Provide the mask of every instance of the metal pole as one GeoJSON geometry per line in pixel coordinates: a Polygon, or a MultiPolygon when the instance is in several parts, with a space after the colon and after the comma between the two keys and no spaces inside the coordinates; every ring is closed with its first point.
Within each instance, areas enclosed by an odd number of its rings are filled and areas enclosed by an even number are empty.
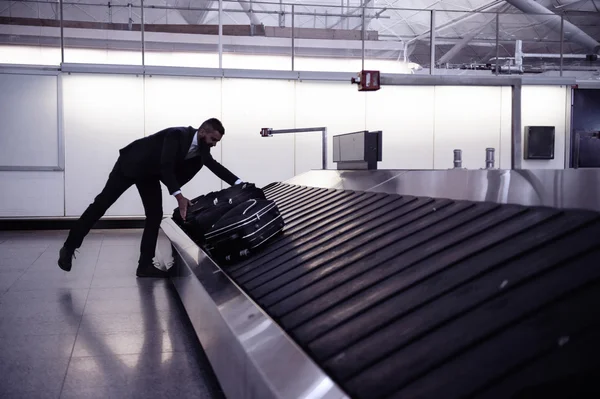
{"type": "Polygon", "coordinates": [[[328,152],[327,147],[327,129],[323,127],[322,134],[322,169],[325,170],[327,169],[327,156],[328,152]]]}
{"type": "Polygon", "coordinates": [[[292,24],[292,66],[291,70],[294,71],[295,69],[295,7],[292,3],[292,16],[291,20],[292,24]]]}
{"type": "Polygon", "coordinates": [[[495,161],[494,158],[495,149],[493,148],[486,148],[486,169],[490,169],[494,168],[495,161]]]}
{"type": "Polygon", "coordinates": [[[500,22],[500,14],[496,12],[496,60],[495,71],[495,75],[499,75],[499,42],[500,22]]]}
{"type": "Polygon", "coordinates": [[[362,66],[361,71],[365,69],[364,63],[365,65],[365,4],[366,6],[365,0],[363,0],[362,5],[362,39],[362,66]]]}
{"type": "Polygon", "coordinates": [[[431,17],[430,22],[431,26],[430,31],[430,75],[434,75],[435,65],[435,10],[431,10],[431,17]]]}
{"type": "Polygon", "coordinates": [[[142,66],[145,66],[145,48],[144,29],[144,2],[145,1],[141,0],[141,31],[142,51],[142,66]]]}
{"type": "Polygon", "coordinates": [[[222,19],[223,11],[223,0],[219,0],[218,23],[219,23],[218,34],[218,47],[219,65],[219,69],[222,69],[223,44],[223,23],[222,19]]]}
{"type": "Polygon", "coordinates": [[[521,128],[521,84],[514,84],[512,87],[512,105],[511,144],[511,169],[521,169],[522,165],[522,151],[521,128]]]}
{"type": "Polygon", "coordinates": [[[61,54],[61,63],[62,65],[65,61],[64,52],[64,27],[63,20],[64,22],[63,13],[63,0],[59,0],[60,2],[60,26],[61,54]]]}
{"type": "Polygon", "coordinates": [[[562,78],[563,74],[563,68],[564,48],[564,15],[561,15],[560,36],[560,75],[562,78]]]}

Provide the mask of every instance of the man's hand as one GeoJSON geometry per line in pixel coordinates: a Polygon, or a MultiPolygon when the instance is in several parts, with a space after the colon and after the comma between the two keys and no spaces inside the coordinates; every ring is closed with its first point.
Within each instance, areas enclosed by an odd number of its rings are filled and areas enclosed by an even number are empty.
{"type": "Polygon", "coordinates": [[[185,197],[181,194],[177,194],[176,196],[177,202],[178,200],[178,205],[181,217],[185,222],[187,215],[187,208],[192,205],[191,201],[185,197]]]}

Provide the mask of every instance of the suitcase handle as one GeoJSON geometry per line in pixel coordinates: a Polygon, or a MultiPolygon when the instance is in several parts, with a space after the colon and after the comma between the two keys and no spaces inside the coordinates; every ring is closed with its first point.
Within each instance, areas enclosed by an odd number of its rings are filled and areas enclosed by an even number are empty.
{"type": "Polygon", "coordinates": [[[253,199],[249,201],[253,201],[253,204],[249,206],[249,207],[244,210],[243,215],[245,215],[248,210],[252,208],[252,207],[256,205],[257,201],[254,199],[253,199]]]}

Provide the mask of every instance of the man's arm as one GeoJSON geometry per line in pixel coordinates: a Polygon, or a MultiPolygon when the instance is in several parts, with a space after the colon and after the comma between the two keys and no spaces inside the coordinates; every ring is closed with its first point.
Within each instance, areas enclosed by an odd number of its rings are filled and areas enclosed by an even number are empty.
{"type": "Polygon", "coordinates": [[[208,150],[202,153],[202,156],[204,165],[210,169],[216,176],[227,183],[231,186],[241,183],[241,179],[240,179],[230,171],[214,159],[208,150]]]}
{"type": "Polygon", "coordinates": [[[170,130],[166,132],[163,144],[160,163],[160,173],[161,177],[160,179],[165,185],[171,195],[177,195],[180,191],[180,187],[176,178],[175,169],[175,159],[180,141],[177,140],[177,131],[173,130],[170,130]]]}

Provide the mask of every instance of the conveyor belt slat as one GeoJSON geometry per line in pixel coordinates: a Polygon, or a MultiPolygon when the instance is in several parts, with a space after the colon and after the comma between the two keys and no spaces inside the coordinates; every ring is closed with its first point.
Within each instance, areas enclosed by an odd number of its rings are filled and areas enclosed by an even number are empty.
{"type": "MultiPolygon", "coordinates": [[[[552,352],[560,351],[563,345],[568,345],[572,336],[574,338],[590,329],[600,329],[600,282],[596,280],[578,290],[570,292],[564,296],[556,299],[547,307],[540,310],[508,329],[503,330],[479,344],[475,345],[444,364],[438,369],[413,382],[391,397],[394,398],[407,398],[439,397],[446,393],[454,398],[473,394],[476,390],[492,382],[494,376],[501,375],[527,361],[552,352]],[[594,305],[583,311],[573,311],[585,303],[594,305]],[[461,370],[461,373],[452,373],[451,370],[461,370]],[[556,331],[563,331],[558,337],[556,331]],[[503,348],[502,352],[497,350],[503,348]]],[[[571,393],[562,397],[582,398],[571,393]]]]}
{"type": "MultiPolygon", "coordinates": [[[[548,346],[546,350],[537,357],[528,359],[489,383],[483,388],[474,393],[474,397],[482,399],[531,398],[600,398],[600,386],[597,382],[600,375],[597,367],[600,356],[600,347],[597,343],[600,332],[600,326],[596,325],[576,332],[571,330],[566,334],[555,340],[553,346],[548,346]],[[516,387],[524,387],[517,390],[519,396],[514,395],[516,387]]],[[[600,308],[599,297],[590,298],[579,298],[578,304],[574,298],[565,304],[571,308],[571,312],[578,315],[572,309],[583,305],[592,304],[593,309],[591,314],[597,316],[595,311],[600,308]]],[[[593,286],[586,291],[592,291],[597,295],[600,291],[599,287],[593,286]]],[[[491,356],[498,356],[497,348],[491,356]]],[[[556,320],[561,320],[560,316],[555,316],[556,320]]],[[[519,356],[511,352],[516,358],[519,356]]]]}
{"type": "MultiPolygon", "coordinates": [[[[310,347],[312,351],[325,359],[335,355],[346,346],[371,333],[394,318],[412,310],[484,272],[482,266],[492,267],[506,261],[527,250],[556,237],[562,236],[589,221],[589,217],[562,218],[551,226],[548,222],[559,213],[548,210],[544,212],[531,212],[523,217],[512,219],[500,230],[492,229],[476,237],[466,245],[459,248],[452,248],[405,268],[379,285],[371,287],[330,311],[326,312],[295,330],[294,335],[307,342],[311,342],[310,347]],[[421,298],[419,303],[405,301],[405,295],[414,298],[421,298]],[[339,328],[329,331],[344,322],[339,328]]],[[[401,265],[413,263],[409,261],[403,262],[402,257],[382,265],[382,269],[389,267],[394,268],[398,261],[401,265]]],[[[366,280],[371,278],[371,274],[363,276],[366,280]]]]}
{"type": "MultiPolygon", "coordinates": [[[[329,224],[321,223],[322,227],[313,230],[313,233],[285,241],[287,245],[277,248],[270,248],[268,256],[264,258],[261,262],[270,262],[269,269],[261,268],[256,268],[250,269],[251,273],[239,277],[241,282],[245,283],[265,273],[294,258],[304,255],[304,260],[308,260],[308,252],[314,249],[323,250],[321,246],[326,244],[333,245],[343,241],[342,234],[349,233],[346,237],[352,234],[358,235],[357,229],[363,227],[368,222],[370,214],[377,213],[384,215],[388,212],[403,206],[414,199],[398,201],[391,197],[380,197],[379,202],[369,201],[370,205],[366,206],[364,202],[355,206],[349,208],[350,212],[346,213],[343,218],[339,219],[333,224],[329,218],[329,224]],[[339,241],[331,243],[332,240],[337,238],[339,241]]],[[[380,222],[385,223],[385,220],[380,222]]]]}
{"type": "Polygon", "coordinates": [[[290,247],[301,245],[308,240],[313,240],[325,234],[333,229],[336,229],[354,219],[363,215],[392,200],[385,196],[381,195],[367,195],[350,198],[341,203],[338,201],[334,202],[328,211],[315,217],[311,222],[297,228],[286,229],[286,236],[270,245],[268,252],[262,253],[251,259],[246,263],[234,269],[231,273],[242,281],[242,276],[246,273],[253,270],[256,265],[270,262],[291,249],[290,247]],[[340,208],[339,205],[345,205],[340,208]]]}
{"type": "MultiPolygon", "coordinates": [[[[431,213],[429,203],[436,204],[430,200],[413,201],[413,198],[397,198],[396,200],[371,212],[371,214],[362,216],[353,223],[353,229],[341,234],[335,232],[326,235],[311,243],[307,251],[302,252],[298,255],[292,254],[280,257],[271,265],[265,274],[260,266],[240,280],[258,297],[265,295],[282,282],[296,277],[286,275],[287,271],[299,270],[299,264],[309,262],[303,269],[311,270],[321,264],[346,253],[357,247],[361,247],[393,229],[398,225],[409,224],[408,220],[413,220],[431,213]],[[374,215],[378,216],[374,219],[369,219],[374,215]],[[421,209],[415,211],[416,207],[421,209]]],[[[437,207],[442,208],[450,202],[442,200],[437,207]]],[[[297,271],[291,274],[297,275],[297,271]]],[[[440,213],[444,212],[443,208],[440,213]]]]}
{"type": "MultiPolygon", "coordinates": [[[[453,218],[411,237],[411,246],[407,249],[401,244],[388,248],[377,255],[377,259],[364,259],[321,281],[328,280],[325,289],[326,294],[317,298],[311,297],[299,298],[298,294],[289,297],[272,307],[272,312],[279,317],[286,328],[292,329],[316,315],[315,310],[320,312],[344,300],[352,301],[355,294],[376,283],[381,282],[413,263],[423,260],[450,246],[454,245],[471,236],[526,211],[522,208],[491,206],[489,207],[476,207],[460,214],[460,219],[453,218]],[[380,265],[388,259],[393,259],[393,263],[380,265]],[[342,284],[351,279],[352,284],[342,284]],[[425,237],[419,241],[419,235],[425,237]],[[309,304],[303,304],[309,300],[309,304]],[[357,274],[360,278],[356,279],[357,274]]],[[[378,286],[378,291],[384,291],[385,281],[383,286],[378,286]]],[[[465,246],[463,250],[469,250],[469,246],[465,246]]],[[[462,250],[455,247],[456,252],[462,250]]]]}
{"type": "Polygon", "coordinates": [[[504,269],[490,274],[474,284],[467,285],[431,305],[429,309],[422,308],[401,322],[402,326],[391,325],[382,333],[372,336],[367,344],[351,353],[347,351],[338,357],[334,368],[326,364],[326,370],[335,372],[335,377],[344,380],[355,372],[359,373],[344,385],[357,398],[378,398],[390,395],[452,357],[456,356],[487,336],[507,327],[561,296],[591,281],[597,281],[600,277],[600,267],[595,267],[600,252],[596,251],[579,258],[564,261],[559,267],[550,267],[546,270],[540,270],[541,265],[556,266],[560,261],[556,258],[549,259],[538,253],[535,259],[513,262],[504,269]],[[500,292],[499,287],[505,278],[514,283],[508,295],[494,295],[483,304],[474,297],[500,292]],[[527,283],[518,280],[534,277],[533,273],[543,273],[527,283]],[[463,313],[470,309],[466,305],[474,306],[465,315],[453,314],[460,309],[463,313]],[[358,359],[364,367],[357,368],[351,362],[358,359]],[[448,324],[441,326],[436,322],[447,319],[448,324]],[[436,326],[435,330],[427,334],[427,330],[436,326]],[[427,320],[423,319],[423,312],[427,312],[427,320]],[[378,355],[386,356],[376,361],[378,355]],[[382,380],[389,383],[381,384],[382,380]],[[449,320],[449,315],[455,316],[449,320]]]}
{"type": "MultiPolygon", "coordinates": [[[[600,213],[594,212],[405,196],[303,187],[281,183],[272,185],[265,191],[268,198],[276,200],[287,223],[283,236],[246,262],[224,271],[268,314],[354,399],[406,398],[460,398],[479,393],[487,397],[511,397],[515,384],[524,385],[526,378],[538,379],[536,370],[546,369],[550,374],[569,368],[558,363],[580,342],[592,343],[590,331],[600,331],[599,313],[600,296],[600,213]],[[581,340],[558,351],[556,343],[562,332],[581,340]],[[571,312],[572,308],[583,309],[594,305],[592,312],[571,312]]],[[[594,343],[593,354],[600,354],[600,344],[594,343]]],[[[569,355],[574,360],[581,349],[569,355]]],[[[586,358],[581,364],[595,364],[586,358]]]]}

